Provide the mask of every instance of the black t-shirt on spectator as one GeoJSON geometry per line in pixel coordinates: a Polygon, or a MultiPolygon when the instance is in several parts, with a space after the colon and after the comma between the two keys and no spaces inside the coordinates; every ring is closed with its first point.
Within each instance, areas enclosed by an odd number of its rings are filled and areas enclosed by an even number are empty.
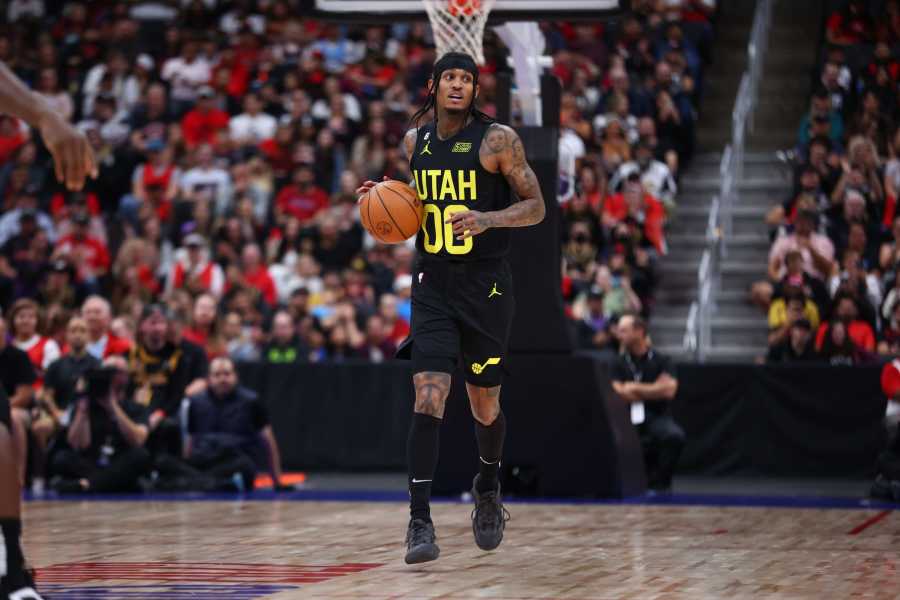
{"type": "Polygon", "coordinates": [[[133,131],[139,131],[144,135],[146,139],[153,139],[166,140],[168,137],[168,125],[177,121],[175,114],[168,110],[163,111],[162,113],[150,115],[145,105],[138,105],[128,118],[128,123],[133,131]]]}
{"type": "Polygon", "coordinates": [[[789,339],[769,349],[766,359],[767,363],[788,363],[818,361],[819,357],[814,348],[814,340],[811,336],[806,345],[799,353],[795,350],[789,339]]]}
{"type": "MultiPolygon", "coordinates": [[[[627,352],[620,355],[611,368],[611,380],[621,382],[653,383],[664,373],[676,378],[674,367],[670,359],[651,349],[642,356],[634,356],[627,352]]],[[[669,400],[644,401],[648,420],[668,414],[670,411],[669,400]]]]}
{"type": "Polygon", "coordinates": [[[31,385],[36,379],[36,374],[27,353],[9,344],[7,344],[0,352],[0,379],[8,396],[13,397],[17,388],[21,385],[31,385]]]}
{"type": "Polygon", "coordinates": [[[208,375],[208,358],[205,350],[200,346],[187,340],[181,340],[180,345],[186,365],[187,381],[188,384],[197,379],[206,379],[208,375]]]}
{"type": "Polygon", "coordinates": [[[81,358],[70,354],[58,359],[49,365],[44,380],[44,387],[53,390],[55,403],[60,409],[64,410],[74,401],[77,380],[89,369],[99,367],[101,363],[94,357],[86,353],[81,358]]]}

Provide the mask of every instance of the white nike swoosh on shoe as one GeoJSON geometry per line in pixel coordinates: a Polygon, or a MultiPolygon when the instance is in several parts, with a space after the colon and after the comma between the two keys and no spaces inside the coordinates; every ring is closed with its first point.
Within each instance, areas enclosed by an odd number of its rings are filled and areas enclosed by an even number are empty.
{"type": "Polygon", "coordinates": [[[431,482],[434,480],[421,480],[413,478],[411,481],[411,483],[416,483],[431,482]]]}

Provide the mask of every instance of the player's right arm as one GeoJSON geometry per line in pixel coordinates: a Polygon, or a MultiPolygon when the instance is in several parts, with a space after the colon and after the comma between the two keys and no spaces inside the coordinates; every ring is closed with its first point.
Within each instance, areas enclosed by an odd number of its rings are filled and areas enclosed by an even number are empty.
{"type": "Polygon", "coordinates": [[[28,89],[24,83],[4,64],[0,62],[0,112],[18,117],[39,130],[44,141],[54,159],[56,178],[70,190],[79,190],[83,187],[86,176],[97,177],[97,168],[93,152],[85,136],[77,131],[59,114],[53,110],[42,96],[28,89]]]}
{"type": "MultiPolygon", "coordinates": [[[[412,157],[417,137],[417,128],[410,128],[403,137],[402,145],[407,161],[412,157]]],[[[369,191],[373,187],[378,183],[371,180],[365,180],[356,191],[357,195],[362,195],[369,191]]],[[[390,179],[386,176],[382,178],[385,182],[390,179]]],[[[410,186],[415,187],[414,182],[410,182],[410,186]]]]}

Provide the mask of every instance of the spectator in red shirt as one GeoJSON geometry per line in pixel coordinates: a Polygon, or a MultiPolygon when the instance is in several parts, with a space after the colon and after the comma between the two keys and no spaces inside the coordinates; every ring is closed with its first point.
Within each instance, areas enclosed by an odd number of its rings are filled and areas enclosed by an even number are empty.
{"type": "Polygon", "coordinates": [[[72,232],[60,239],[56,246],[55,253],[56,257],[68,257],[70,261],[76,268],[77,280],[81,283],[91,286],[98,285],[98,279],[108,272],[110,265],[110,258],[108,250],[105,244],[88,233],[90,218],[86,212],[79,212],[72,217],[72,232]]]}
{"type": "Polygon", "coordinates": [[[399,345],[408,335],[410,331],[410,326],[408,322],[398,315],[398,299],[394,294],[382,294],[379,304],[379,313],[384,320],[386,331],[388,331],[388,337],[395,345],[399,345]]]}
{"type": "MultiPolygon", "coordinates": [[[[876,347],[875,335],[871,325],[865,321],[859,318],[859,311],[856,300],[850,294],[840,293],[835,298],[834,319],[841,321],[845,326],[850,340],[858,347],[868,352],[874,352],[876,347]]],[[[830,323],[823,323],[819,328],[816,338],[816,350],[821,350],[829,330],[830,323]]]]}
{"type": "Polygon", "coordinates": [[[177,289],[186,288],[189,292],[196,293],[207,292],[219,299],[224,292],[225,278],[221,267],[210,259],[205,238],[201,234],[193,233],[184,238],[184,248],[176,252],[176,259],[167,279],[166,286],[167,293],[177,289]]]}
{"type": "Polygon", "coordinates": [[[644,237],[651,242],[658,253],[664,255],[667,251],[663,230],[665,219],[665,210],[663,204],[657,199],[644,191],[638,173],[632,173],[628,178],[623,188],[623,192],[609,196],[604,204],[603,213],[604,224],[611,228],[623,221],[629,216],[643,224],[644,237]]]}
{"type": "Polygon", "coordinates": [[[12,156],[15,151],[27,141],[29,136],[27,127],[19,120],[13,117],[2,115],[0,118],[0,164],[6,163],[12,156]]]}
{"type": "Polygon", "coordinates": [[[293,215],[303,224],[309,221],[320,211],[328,206],[328,197],[324,190],[314,185],[315,175],[312,166],[308,164],[302,164],[294,172],[292,184],[287,186],[280,191],[276,198],[276,217],[279,222],[283,220],[285,215],[293,215]]]}
{"type": "Polygon", "coordinates": [[[262,255],[258,244],[249,244],[244,247],[241,257],[242,277],[244,282],[257,290],[268,305],[272,307],[276,306],[277,302],[277,296],[275,284],[268,272],[266,265],[262,259],[262,255]]]}
{"type": "Polygon", "coordinates": [[[184,329],[182,333],[184,339],[201,347],[205,350],[209,360],[219,356],[223,356],[227,354],[224,342],[218,331],[218,322],[216,316],[216,300],[211,294],[200,294],[194,302],[190,327],[184,329]]]}
{"type": "Polygon", "coordinates": [[[214,146],[220,141],[228,139],[227,132],[230,117],[226,112],[216,107],[213,100],[215,94],[213,89],[208,86],[202,86],[198,92],[198,100],[193,109],[186,113],[182,120],[182,134],[186,144],[190,149],[202,144],[209,144],[214,146]]]}
{"type": "MultiPolygon", "coordinates": [[[[81,316],[85,319],[88,329],[88,338],[87,351],[98,360],[102,360],[112,355],[129,353],[132,344],[127,340],[116,336],[111,333],[110,328],[112,317],[110,303],[101,296],[94,295],[87,298],[81,307],[81,316]]],[[[65,346],[63,353],[67,353],[69,349],[65,346]]]]}
{"type": "Polygon", "coordinates": [[[850,0],[847,6],[831,14],[826,24],[826,37],[829,43],[843,46],[859,44],[870,40],[873,32],[873,23],[867,9],[866,4],[863,0],[850,0]]]}

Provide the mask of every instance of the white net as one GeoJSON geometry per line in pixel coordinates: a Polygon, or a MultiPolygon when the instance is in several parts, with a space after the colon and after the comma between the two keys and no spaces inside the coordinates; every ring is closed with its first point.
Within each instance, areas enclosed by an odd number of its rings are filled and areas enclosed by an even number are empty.
{"type": "Polygon", "coordinates": [[[490,11],[496,0],[422,0],[428,14],[432,27],[437,49],[438,58],[448,52],[456,51],[470,54],[479,65],[484,64],[483,46],[482,42],[485,25],[490,11]]]}

